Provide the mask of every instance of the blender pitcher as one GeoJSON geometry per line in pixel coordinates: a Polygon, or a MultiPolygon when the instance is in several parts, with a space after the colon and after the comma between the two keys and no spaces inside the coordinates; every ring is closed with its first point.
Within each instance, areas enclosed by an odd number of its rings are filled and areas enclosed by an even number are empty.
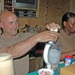
{"type": "Polygon", "coordinates": [[[51,43],[47,43],[45,47],[43,55],[44,61],[46,63],[46,67],[49,69],[51,69],[56,70],[58,67],[60,61],[61,49],[62,51],[61,44],[58,42],[49,42],[51,43]]]}
{"type": "MultiPolygon", "coordinates": [[[[58,65],[60,61],[61,49],[62,51],[61,44],[60,43],[56,41],[57,42],[55,42],[50,41],[46,43],[43,54],[43,58],[45,63],[46,63],[46,67],[49,69],[51,69],[56,70],[58,67],[58,65]]],[[[54,29],[56,30],[51,29],[51,31],[53,31],[58,32],[58,28],[54,29]]]]}
{"type": "Polygon", "coordinates": [[[60,61],[61,51],[62,50],[61,45],[59,42],[54,42],[53,44],[52,42],[50,49],[49,47],[48,56],[48,60],[51,65],[51,69],[56,70],[58,67],[60,61]]]}

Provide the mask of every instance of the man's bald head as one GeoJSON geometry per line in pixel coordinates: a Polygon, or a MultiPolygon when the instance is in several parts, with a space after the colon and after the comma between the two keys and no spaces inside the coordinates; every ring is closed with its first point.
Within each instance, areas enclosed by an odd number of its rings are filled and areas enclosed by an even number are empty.
{"type": "Polygon", "coordinates": [[[18,26],[18,20],[16,15],[12,12],[8,11],[5,11],[1,13],[0,16],[0,26],[2,29],[5,35],[5,36],[10,37],[11,37],[17,34],[18,26]]]}
{"type": "Polygon", "coordinates": [[[9,11],[5,11],[1,13],[0,16],[0,22],[1,22],[8,18],[8,17],[15,16],[16,16],[13,12],[9,11]]]}

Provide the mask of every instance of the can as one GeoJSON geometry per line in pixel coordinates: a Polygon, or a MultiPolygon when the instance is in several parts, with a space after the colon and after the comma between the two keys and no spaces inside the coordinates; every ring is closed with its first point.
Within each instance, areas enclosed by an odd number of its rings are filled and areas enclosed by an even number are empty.
{"type": "Polygon", "coordinates": [[[65,66],[71,65],[73,61],[73,56],[71,55],[66,55],[65,58],[65,66]]]}

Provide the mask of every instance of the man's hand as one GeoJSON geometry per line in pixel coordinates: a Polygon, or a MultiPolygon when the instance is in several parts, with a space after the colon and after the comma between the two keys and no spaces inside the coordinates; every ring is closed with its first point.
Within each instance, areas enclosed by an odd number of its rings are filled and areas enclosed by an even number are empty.
{"type": "Polygon", "coordinates": [[[52,31],[47,31],[49,30],[41,32],[35,36],[39,37],[37,38],[38,40],[38,42],[45,42],[52,41],[56,41],[58,39],[59,35],[59,33],[52,31]]]}
{"type": "Polygon", "coordinates": [[[60,25],[53,22],[51,23],[46,25],[46,27],[48,30],[53,29],[53,30],[57,28],[60,29],[60,25]]]}

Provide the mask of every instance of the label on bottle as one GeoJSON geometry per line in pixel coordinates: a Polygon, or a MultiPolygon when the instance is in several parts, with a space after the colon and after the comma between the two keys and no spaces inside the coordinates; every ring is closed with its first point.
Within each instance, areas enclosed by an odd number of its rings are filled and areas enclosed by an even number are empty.
{"type": "Polygon", "coordinates": [[[73,56],[69,55],[68,55],[66,56],[65,57],[65,66],[71,65],[73,60],[73,56]]]}

